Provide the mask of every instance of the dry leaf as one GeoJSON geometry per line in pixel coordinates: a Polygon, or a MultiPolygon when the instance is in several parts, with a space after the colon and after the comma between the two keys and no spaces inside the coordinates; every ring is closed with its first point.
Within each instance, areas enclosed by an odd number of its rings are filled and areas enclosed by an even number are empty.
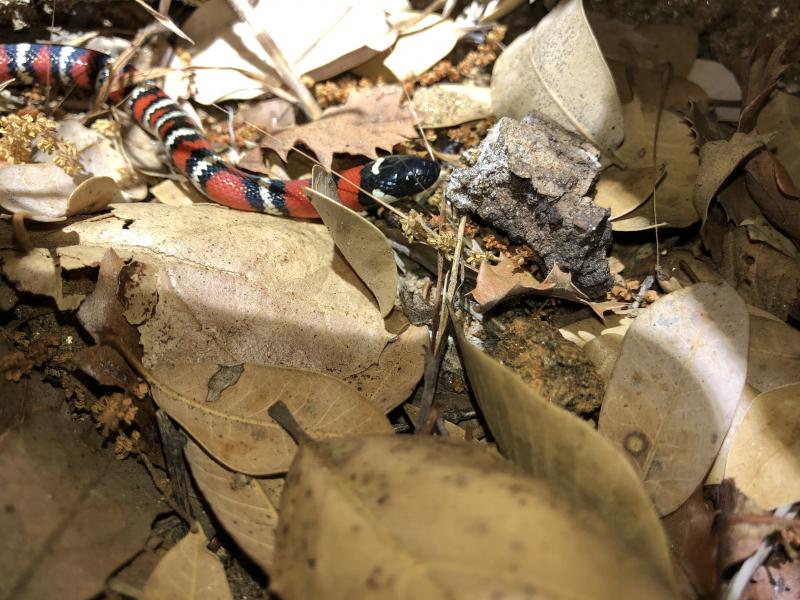
{"type": "Polygon", "coordinates": [[[655,170],[653,166],[621,170],[616,166],[611,166],[603,172],[596,184],[596,193],[594,200],[596,204],[611,211],[611,221],[617,220],[627,215],[643,204],[652,196],[654,187],[660,183],[666,173],[663,163],[660,167],[658,175],[654,176],[655,170]]]}
{"type": "Polygon", "coordinates": [[[745,382],[748,334],[746,305],[734,290],[725,284],[700,283],[662,297],[641,313],[628,330],[617,364],[607,388],[598,430],[617,444],[634,463],[660,514],[667,514],[678,508],[703,480],[717,453],[731,422],[735,408],[745,382]]]}
{"type": "Polygon", "coordinates": [[[700,150],[700,167],[692,195],[694,206],[704,225],[708,218],[709,208],[717,192],[722,184],[745,158],[764,145],[768,138],[754,134],[745,134],[737,132],[728,140],[711,141],[703,145],[700,150]]]}
{"type": "Polygon", "coordinates": [[[495,65],[492,78],[492,106],[495,114],[520,119],[531,111],[539,112],[568,130],[578,132],[599,148],[606,150],[617,146],[623,139],[626,129],[619,100],[610,71],[602,56],[585,14],[581,0],[568,0],[558,4],[533,29],[514,40],[499,57],[495,65]],[[592,102],[586,102],[586,90],[591,90],[592,102]]]}
{"type": "Polygon", "coordinates": [[[464,84],[441,83],[426,87],[421,87],[414,92],[414,107],[422,127],[433,128],[450,127],[477,120],[486,118],[492,115],[491,104],[491,93],[490,88],[464,84]]]}
{"type": "Polygon", "coordinates": [[[233,599],[225,574],[224,568],[218,557],[206,548],[208,541],[199,525],[195,523],[189,533],[167,552],[147,581],[141,594],[141,600],[161,600],[167,598],[178,600],[229,600],[233,599]]]}
{"type": "Polygon", "coordinates": [[[763,134],[776,133],[768,144],[769,148],[774,150],[776,157],[785,168],[794,182],[800,186],[800,98],[778,90],[772,98],[764,107],[759,114],[756,126],[758,131],[763,134]]]}
{"type": "MultiPolygon", "coordinates": [[[[655,199],[659,223],[665,223],[675,227],[686,227],[697,221],[697,214],[691,202],[691,197],[698,171],[698,158],[694,151],[694,139],[690,128],[684,120],[672,111],[661,111],[656,158],[659,164],[663,163],[666,173],[657,188],[655,199]]],[[[656,106],[642,103],[638,97],[634,97],[633,101],[623,106],[625,121],[626,138],[616,155],[623,161],[628,169],[644,169],[653,167],[653,139],[658,111],[656,106]]],[[[653,199],[651,198],[612,224],[614,231],[633,231],[654,226],[653,213],[653,199]]],[[[600,176],[600,183],[608,177],[605,173],[600,176]]]]}
{"type": "Polygon", "coordinates": [[[610,381],[616,363],[621,352],[624,336],[616,333],[608,333],[597,337],[587,342],[583,347],[586,356],[591,360],[595,367],[599,376],[607,383],[610,381]]]}
{"type": "Polygon", "coordinates": [[[800,380],[800,331],[777,319],[751,314],[750,321],[751,332],[748,365],[748,383],[761,392],[765,392],[800,380]]]}
{"type": "Polygon", "coordinates": [[[371,292],[377,301],[381,315],[386,318],[393,308],[398,286],[397,269],[393,252],[384,234],[376,227],[359,214],[338,202],[337,188],[330,175],[316,165],[313,170],[313,189],[309,191],[308,196],[326,226],[337,247],[355,272],[371,292]]]}
{"type": "MultiPolygon", "coordinates": [[[[586,513],[590,522],[604,525],[604,539],[620,549],[619,561],[640,560],[636,583],[627,576],[612,576],[606,580],[615,584],[625,581],[632,586],[647,586],[629,597],[670,597],[673,581],[666,541],[653,508],[632,468],[608,441],[604,439],[587,423],[538,397],[516,374],[484,354],[465,340],[459,324],[455,324],[456,336],[470,384],[491,431],[502,453],[552,491],[555,501],[572,515],[586,513]]],[[[596,590],[580,593],[577,589],[563,597],[619,598],[628,596],[620,590],[613,592],[598,581],[596,590]]],[[[563,581],[565,585],[576,578],[568,578],[563,581]]]]}
{"type": "Polygon", "coordinates": [[[404,103],[405,96],[400,86],[384,86],[351,94],[344,105],[327,109],[319,120],[276,133],[264,140],[265,147],[272,149],[285,161],[291,148],[300,141],[314,151],[321,165],[329,169],[335,152],[377,158],[376,149],[391,151],[394,145],[418,136],[410,110],[404,103]]]}
{"type": "MultiPolygon", "coordinates": [[[[456,598],[525,597],[617,599],[621,597],[672,598],[670,575],[649,563],[647,549],[626,546],[596,515],[590,503],[577,508],[566,506],[549,482],[529,478],[517,468],[475,444],[420,436],[365,436],[302,446],[288,476],[283,496],[273,579],[274,591],[285,598],[456,598]]],[[[653,515],[653,522],[663,545],[663,536],[653,515]]]]}
{"type": "Polygon", "coordinates": [[[732,443],[725,471],[725,477],[734,479],[738,488],[761,506],[770,509],[796,502],[800,497],[800,439],[797,434],[800,429],[800,383],[793,383],[761,394],[754,399],[742,422],[732,443]]]}
{"type": "Polygon", "coordinates": [[[155,375],[183,397],[178,398],[156,387],[153,391],[156,402],[190,434],[208,452],[227,467],[235,471],[256,476],[279,474],[286,471],[296,451],[296,443],[268,414],[268,410],[275,402],[282,401],[306,433],[315,439],[362,433],[392,433],[393,429],[380,409],[342,381],[323,374],[281,367],[254,365],[245,365],[238,379],[231,385],[215,391],[212,402],[209,396],[210,382],[219,369],[218,365],[201,363],[157,370],[155,375]]]}
{"type": "MultiPolygon", "coordinates": [[[[156,282],[157,302],[146,321],[138,326],[146,364],[165,366],[188,357],[197,362],[279,364],[349,376],[376,364],[390,336],[368,291],[338,253],[324,225],[230,210],[209,204],[182,208],[139,203],[114,207],[113,213],[69,224],[62,232],[69,236],[79,236],[81,245],[60,247],[56,252],[62,264],[71,257],[77,257],[73,268],[86,265],[89,258],[99,259],[110,245],[122,256],[144,264],[156,282]]],[[[136,305],[144,294],[143,305],[150,305],[154,291],[149,287],[130,286],[121,299],[127,306],[136,305]]]]}
{"type": "Polygon", "coordinates": [[[748,48],[739,65],[739,78],[742,83],[743,92],[742,111],[739,122],[739,132],[750,132],[754,126],[759,112],[777,85],[778,81],[788,65],[781,64],[781,60],[785,50],[786,42],[782,42],[776,46],[775,40],[765,37],[753,46],[748,48]]]}
{"type": "Polygon", "coordinates": [[[17,290],[43,295],[53,298],[59,310],[72,310],[78,307],[84,296],[80,294],[65,294],[61,277],[62,267],[54,262],[49,251],[43,248],[34,248],[24,255],[14,250],[0,250],[3,274],[14,284],[17,290]]]}
{"type": "Polygon", "coordinates": [[[275,527],[278,520],[278,505],[274,499],[279,496],[282,479],[269,479],[248,477],[225,468],[210,457],[196,444],[190,440],[185,447],[184,452],[191,468],[193,478],[215,515],[227,532],[248,555],[257,564],[266,572],[271,568],[274,550],[275,527]]]}
{"type": "Polygon", "coordinates": [[[182,181],[174,181],[170,179],[165,179],[149,189],[152,194],[159,202],[167,205],[176,207],[187,206],[197,203],[206,203],[210,200],[193,187],[182,181]]]}
{"type": "Polygon", "coordinates": [[[776,177],[780,164],[772,153],[766,150],[762,150],[753,156],[747,163],[745,168],[746,172],[747,189],[754,200],[770,223],[783,232],[796,243],[800,243],[800,197],[787,194],[781,190],[776,177]]]}
{"type": "Polygon", "coordinates": [[[722,483],[725,478],[725,469],[732,442],[743,420],[751,405],[754,398],[759,395],[759,391],[747,383],[744,387],[737,404],[731,424],[713,464],[706,477],[704,485],[718,485],[722,483]]]}

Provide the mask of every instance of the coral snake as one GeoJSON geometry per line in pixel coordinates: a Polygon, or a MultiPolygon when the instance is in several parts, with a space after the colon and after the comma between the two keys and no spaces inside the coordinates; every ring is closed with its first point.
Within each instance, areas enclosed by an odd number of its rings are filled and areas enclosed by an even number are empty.
{"type": "MultiPolygon", "coordinates": [[[[159,87],[149,82],[131,83],[135,69],[127,67],[114,75],[109,98],[114,102],[125,101],[137,123],[162,141],[175,167],[189,179],[196,188],[211,200],[234,209],[311,219],[318,216],[303,190],[310,185],[310,180],[284,181],[248,174],[231,165],[212,149],[211,144],[190,116],[184,111],[159,87]]],[[[98,91],[109,76],[112,58],[99,52],[67,46],[42,44],[0,44],[0,83],[13,79],[24,85],[41,84],[98,91]]],[[[440,168],[436,162],[415,156],[387,156],[335,175],[341,203],[359,212],[374,204],[365,191],[383,199],[391,199],[415,195],[432,186],[438,178],[440,168]]]]}

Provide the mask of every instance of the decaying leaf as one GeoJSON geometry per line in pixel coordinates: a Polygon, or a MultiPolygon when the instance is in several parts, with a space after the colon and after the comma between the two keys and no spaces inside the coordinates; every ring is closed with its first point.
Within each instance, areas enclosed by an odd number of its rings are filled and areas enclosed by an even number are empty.
{"type": "MultiPolygon", "coordinates": [[[[698,158],[694,151],[694,138],[689,126],[679,115],[667,110],[663,110],[658,128],[658,140],[655,159],[660,166],[663,162],[666,173],[656,190],[655,199],[658,222],[677,227],[686,227],[697,221],[697,214],[691,202],[692,192],[698,172],[698,158]]],[[[643,103],[636,95],[633,100],[622,107],[625,120],[626,139],[616,154],[623,161],[628,169],[653,169],[653,141],[658,113],[657,106],[643,103]]],[[[651,197],[627,213],[625,217],[615,221],[613,227],[615,231],[634,231],[654,226],[653,198],[651,197]]],[[[600,182],[614,176],[612,172],[601,175],[600,182]]]]}
{"type": "Polygon", "coordinates": [[[750,132],[755,124],[759,112],[775,88],[780,77],[788,65],[781,62],[786,46],[786,42],[776,44],[775,40],[765,37],[748,49],[739,64],[739,78],[742,83],[743,93],[742,110],[739,122],[739,132],[750,132]]]}
{"type": "Polygon", "coordinates": [[[283,480],[279,478],[254,478],[239,474],[224,467],[209,456],[196,444],[190,440],[183,451],[191,467],[193,477],[204,497],[225,529],[248,555],[266,572],[272,564],[274,549],[275,528],[278,520],[278,504],[276,500],[279,496],[283,480]]]}
{"type": "Polygon", "coordinates": [[[765,149],[756,154],[747,162],[746,169],[747,188],[753,199],[769,222],[784,233],[797,244],[800,244],[800,197],[797,193],[791,194],[782,189],[778,180],[780,171],[782,167],[774,155],[765,149]]]}
{"type": "Polygon", "coordinates": [[[466,122],[482,119],[491,115],[491,92],[489,88],[472,85],[443,83],[417,89],[414,94],[414,107],[422,127],[435,128],[456,126],[466,122]]]}
{"type": "Polygon", "coordinates": [[[49,251],[43,248],[35,248],[25,254],[13,250],[0,250],[3,274],[12,282],[18,290],[52,297],[59,309],[64,310],[71,310],[77,308],[84,296],[80,294],[65,294],[61,277],[62,267],[54,263],[49,251]]]}
{"type": "Polygon", "coordinates": [[[660,513],[668,514],[682,504],[703,480],[717,453],[730,424],[745,381],[749,331],[746,305],[732,288],[724,284],[700,283],[664,296],[642,312],[629,329],[607,390],[600,417],[599,430],[621,448],[638,468],[640,476],[660,513]]]}
{"type": "Polygon", "coordinates": [[[189,533],[174,546],[161,560],[147,581],[141,595],[142,600],[160,600],[166,598],[178,600],[229,600],[233,599],[225,574],[224,568],[218,557],[206,549],[208,541],[199,525],[195,523],[189,533]]]}
{"type": "Polygon", "coordinates": [[[764,508],[774,508],[796,502],[800,497],[800,439],[797,434],[800,427],[800,383],[793,383],[761,394],[754,399],[741,424],[732,443],[725,471],[726,478],[733,478],[738,488],[764,508]]]}
{"type": "Polygon", "coordinates": [[[520,119],[531,111],[539,112],[568,130],[578,132],[600,149],[608,149],[619,145],[627,131],[613,79],[587,20],[581,0],[568,0],[557,5],[530,31],[514,40],[497,60],[492,77],[492,105],[494,113],[499,116],[509,116],[520,119]],[[586,92],[592,89],[592,102],[586,102],[586,92]]]}
{"type": "MultiPolygon", "coordinates": [[[[274,591],[287,598],[487,598],[492,596],[608,599],[624,597],[672,598],[670,573],[652,564],[649,548],[630,546],[613,534],[587,503],[580,507],[565,505],[551,482],[529,478],[521,470],[474,444],[419,436],[363,436],[303,446],[294,462],[283,493],[273,579],[274,591]]],[[[650,513],[666,559],[666,547],[651,508],[650,513]]]]}
{"type": "Polygon", "coordinates": [[[331,177],[316,165],[312,172],[314,188],[308,192],[309,197],[338,248],[355,272],[372,293],[376,300],[382,316],[386,318],[393,308],[398,286],[397,269],[393,252],[384,234],[375,226],[359,214],[338,202],[336,187],[331,177]]]}
{"type": "Polygon", "coordinates": [[[758,131],[763,134],[776,133],[768,144],[769,148],[774,150],[776,157],[786,169],[795,184],[800,185],[800,98],[788,93],[777,91],[771,99],[764,107],[759,114],[756,126],[758,131]]]}
{"type": "Polygon", "coordinates": [[[258,476],[278,474],[286,471],[296,451],[296,443],[268,414],[269,407],[280,400],[286,404],[295,419],[312,438],[317,439],[361,433],[392,433],[393,429],[380,409],[345,383],[328,375],[295,369],[257,365],[245,365],[237,381],[221,391],[215,391],[213,401],[209,401],[209,384],[219,367],[214,364],[201,363],[156,370],[156,376],[178,393],[178,397],[157,387],[153,390],[156,402],[190,434],[208,452],[227,467],[238,472],[258,476]]]}
{"type": "Polygon", "coordinates": [[[276,133],[264,140],[265,146],[277,152],[282,159],[286,160],[289,152],[296,143],[300,142],[312,149],[323,167],[330,168],[334,153],[342,153],[377,158],[376,148],[390,151],[395,144],[418,137],[410,109],[404,104],[405,96],[400,86],[384,86],[352,94],[344,105],[327,109],[319,120],[276,133]]]}
{"type": "MultiPolygon", "coordinates": [[[[539,482],[546,484],[560,504],[568,513],[594,515],[588,519],[596,524],[603,523],[604,539],[622,550],[621,561],[635,555],[642,561],[638,571],[641,580],[630,585],[656,585],[648,592],[654,596],[669,595],[673,582],[666,541],[653,508],[632,468],[608,441],[604,439],[588,424],[564,410],[541,399],[515,374],[468,343],[456,324],[457,342],[463,358],[468,378],[484,416],[501,452],[539,482]]],[[[601,585],[592,593],[574,591],[574,597],[625,597],[624,593],[615,594],[601,585]]],[[[632,596],[647,597],[648,593],[642,591],[632,596]]],[[[628,577],[611,577],[618,583],[628,577]]]]}

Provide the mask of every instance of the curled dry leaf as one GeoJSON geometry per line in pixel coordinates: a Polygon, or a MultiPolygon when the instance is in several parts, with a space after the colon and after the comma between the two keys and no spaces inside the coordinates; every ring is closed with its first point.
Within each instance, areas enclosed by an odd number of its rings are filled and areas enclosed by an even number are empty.
{"type": "Polygon", "coordinates": [[[77,308],[84,297],[82,294],[65,294],[61,277],[62,267],[54,262],[49,251],[43,248],[33,248],[29,253],[21,254],[15,250],[0,250],[3,274],[14,284],[17,290],[43,295],[53,298],[59,310],[71,310],[77,308]]]}
{"type": "Polygon", "coordinates": [[[210,505],[215,515],[225,529],[254,562],[267,572],[271,566],[274,552],[275,530],[278,519],[278,502],[283,480],[278,478],[252,478],[227,469],[209,456],[196,444],[190,440],[183,450],[190,465],[193,477],[203,495],[210,505]]]}
{"type": "MultiPolygon", "coordinates": [[[[651,197],[613,223],[614,231],[636,231],[654,226],[653,202],[655,201],[659,223],[666,223],[675,227],[686,227],[697,221],[697,214],[691,202],[692,192],[698,172],[698,159],[694,149],[694,139],[690,126],[680,117],[669,110],[661,111],[655,160],[667,171],[657,187],[655,198],[651,197]]],[[[628,169],[653,169],[653,139],[656,129],[658,114],[657,106],[643,103],[637,96],[622,107],[625,118],[626,139],[616,154],[623,161],[628,169]]],[[[599,183],[614,177],[614,172],[601,174],[599,183]]],[[[636,188],[629,188],[631,194],[642,193],[636,188]]],[[[647,195],[652,194],[652,186],[647,195]]]]}
{"type": "Polygon", "coordinates": [[[779,182],[779,174],[782,167],[774,155],[765,149],[756,154],[746,163],[746,179],[748,191],[769,222],[793,240],[795,244],[800,244],[800,199],[796,192],[790,194],[781,189],[779,182]]]}
{"type": "Polygon", "coordinates": [[[218,557],[206,548],[208,541],[199,525],[195,523],[189,533],[167,552],[148,579],[141,594],[141,600],[160,600],[167,598],[178,600],[233,600],[223,566],[218,557]]]}
{"type": "Polygon", "coordinates": [[[414,107],[422,127],[432,128],[451,127],[467,122],[486,118],[492,115],[491,104],[491,88],[462,84],[439,83],[428,87],[421,87],[414,92],[414,107]]]}
{"type": "Polygon", "coordinates": [[[767,146],[774,151],[777,158],[784,167],[795,184],[800,186],[800,99],[796,96],[778,90],[772,98],[760,112],[756,126],[758,131],[763,134],[775,133],[772,139],[767,146]]]}
{"type": "Polygon", "coordinates": [[[581,0],[569,0],[560,3],[532,30],[514,40],[497,60],[492,77],[492,106],[495,114],[520,119],[530,112],[536,111],[550,118],[565,128],[579,133],[599,148],[606,150],[616,146],[623,140],[625,128],[620,103],[611,74],[587,20],[581,0]],[[592,90],[592,102],[586,102],[586,90],[592,90]]]}
{"type": "Polygon", "coordinates": [[[272,149],[285,161],[291,148],[300,141],[314,151],[321,165],[329,169],[335,152],[377,158],[376,149],[391,151],[394,145],[419,136],[410,109],[404,104],[405,94],[400,86],[385,86],[351,94],[345,104],[326,110],[321,118],[315,121],[276,133],[264,140],[265,147],[272,149]]]}
{"type": "Polygon", "coordinates": [[[123,287],[125,306],[151,305],[153,297],[158,298],[146,321],[138,325],[146,365],[168,366],[183,356],[198,362],[280,364],[348,376],[375,365],[390,336],[369,293],[337,251],[324,225],[234,211],[212,205],[179,208],[138,203],[116,206],[110,214],[73,223],[63,228],[66,235],[79,236],[80,246],[56,249],[58,256],[74,256],[77,249],[99,258],[110,245],[122,256],[144,264],[155,282],[155,293],[150,285],[123,287]],[[140,293],[146,297],[141,303],[137,298],[140,293]]]}
{"type": "Polygon", "coordinates": [[[386,318],[394,306],[398,282],[396,265],[393,252],[386,238],[380,230],[362,216],[338,202],[337,188],[330,175],[316,165],[312,172],[314,189],[309,190],[309,197],[338,248],[355,272],[369,289],[377,301],[382,316],[386,318]]]}
{"type": "MultiPolygon", "coordinates": [[[[456,336],[470,384],[491,431],[502,453],[547,488],[564,511],[580,521],[592,522],[603,530],[602,537],[619,552],[616,562],[620,574],[598,583],[594,591],[581,593],[576,589],[571,597],[617,598],[627,596],[606,586],[624,580],[635,589],[642,586],[632,597],[670,597],[673,581],[666,541],[653,508],[633,469],[608,441],[601,436],[587,423],[539,397],[514,373],[466,341],[459,324],[455,324],[456,336]]],[[[581,568],[583,574],[591,569],[581,568]]],[[[569,577],[563,583],[575,580],[569,577]]]]}
{"type": "Polygon", "coordinates": [[[648,563],[647,549],[630,547],[612,533],[587,503],[579,508],[564,504],[550,481],[529,478],[520,469],[472,443],[418,436],[365,436],[303,445],[289,473],[283,496],[273,578],[274,590],[284,598],[487,598],[492,596],[608,599],[624,597],[671,598],[671,576],[648,563]]]}
{"type": "Polygon", "coordinates": [[[660,183],[666,173],[663,163],[655,176],[656,169],[651,166],[624,170],[611,165],[601,176],[596,185],[595,203],[604,208],[608,208],[611,212],[611,221],[617,220],[627,215],[640,206],[652,196],[654,187],[660,183]]]}
{"type": "Polygon", "coordinates": [[[726,284],[700,283],[664,296],[642,312],[628,330],[620,355],[608,386],[600,417],[599,431],[618,445],[632,461],[661,515],[670,513],[683,503],[703,480],[717,453],[730,424],[745,381],[749,327],[743,326],[748,320],[746,305],[736,292],[726,284]]]}
{"type": "Polygon", "coordinates": [[[237,381],[210,396],[210,382],[219,370],[218,365],[203,363],[156,370],[159,381],[167,382],[180,398],[155,386],[154,397],[159,406],[178,422],[205,450],[230,469],[250,475],[263,476],[282,473],[287,470],[296,450],[295,442],[268,414],[268,410],[275,402],[282,401],[305,432],[315,439],[363,433],[392,433],[393,429],[379,408],[361,396],[347,384],[328,375],[288,368],[257,365],[245,365],[237,381]]]}
{"type": "Polygon", "coordinates": [[[761,394],[754,399],[733,440],[725,471],[725,477],[734,479],[738,488],[762,507],[771,508],[794,503],[800,499],[800,439],[797,434],[800,429],[800,383],[793,383],[761,394]]]}

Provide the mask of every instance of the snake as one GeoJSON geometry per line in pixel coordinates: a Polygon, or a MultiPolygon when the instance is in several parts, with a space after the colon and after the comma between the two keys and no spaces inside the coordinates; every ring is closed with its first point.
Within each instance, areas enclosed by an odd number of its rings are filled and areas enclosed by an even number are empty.
{"type": "MultiPolygon", "coordinates": [[[[218,154],[193,118],[152,81],[136,82],[136,70],[128,65],[112,74],[113,59],[108,55],[90,49],[54,44],[20,43],[16,44],[0,44],[0,83],[10,81],[25,86],[36,84],[98,92],[110,77],[108,98],[113,102],[125,106],[139,125],[161,141],[174,167],[209,200],[233,209],[300,218],[318,218],[318,213],[303,189],[311,185],[311,179],[280,180],[248,173],[231,164],[218,154]]],[[[373,196],[387,202],[400,198],[414,196],[431,188],[438,180],[440,168],[436,161],[413,155],[388,155],[338,173],[332,173],[341,203],[351,209],[361,212],[374,205],[373,196]]]]}

